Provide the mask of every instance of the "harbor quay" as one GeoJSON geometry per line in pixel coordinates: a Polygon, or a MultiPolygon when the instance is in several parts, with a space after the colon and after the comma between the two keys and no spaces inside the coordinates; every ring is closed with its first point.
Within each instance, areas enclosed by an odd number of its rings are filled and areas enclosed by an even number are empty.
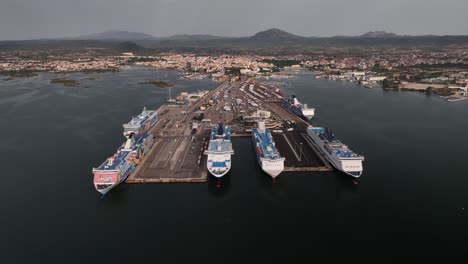
{"type": "MultiPolygon", "coordinates": [[[[171,99],[157,110],[158,120],[149,132],[155,139],[155,143],[135,170],[127,179],[126,183],[166,183],[189,182],[206,182],[208,177],[206,152],[210,138],[210,133],[216,125],[229,126],[231,137],[245,137],[245,140],[252,140],[252,130],[257,129],[260,121],[269,130],[275,142],[274,146],[284,159],[284,171],[331,171],[332,167],[314,145],[307,135],[307,130],[310,126],[307,120],[296,115],[283,106],[284,98],[278,87],[251,79],[243,78],[239,80],[223,82],[215,89],[209,92],[205,91],[191,94],[183,93],[175,99],[171,99]]],[[[254,145],[251,151],[256,151],[254,145]]]]}

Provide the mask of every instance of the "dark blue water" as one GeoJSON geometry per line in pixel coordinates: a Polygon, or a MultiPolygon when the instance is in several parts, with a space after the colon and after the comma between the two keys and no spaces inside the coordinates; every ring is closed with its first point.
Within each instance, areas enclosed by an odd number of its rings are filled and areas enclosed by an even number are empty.
{"type": "Polygon", "coordinates": [[[64,75],[77,79],[90,88],[75,88],[49,84],[48,80],[56,75],[42,74],[34,78],[0,82],[0,153],[2,167],[0,234],[0,261],[6,263],[29,263],[38,259],[63,263],[88,260],[109,262],[142,259],[155,262],[168,259],[193,261],[200,257],[216,260],[233,260],[229,256],[270,258],[292,260],[306,256],[395,255],[461,255],[467,246],[468,227],[467,223],[468,197],[467,154],[468,106],[466,102],[448,103],[436,97],[417,93],[370,90],[347,83],[319,80],[307,75],[292,78],[283,92],[297,95],[298,99],[317,109],[313,124],[331,127],[341,140],[366,157],[364,173],[356,187],[350,178],[335,172],[321,173],[284,173],[275,185],[257,166],[249,139],[234,139],[233,168],[220,189],[212,182],[200,184],[172,184],[122,185],[102,199],[93,188],[91,169],[99,164],[123,142],[121,125],[146,106],[156,109],[167,97],[167,89],[137,84],[142,81],[160,79],[176,82],[173,93],[215,88],[216,84],[208,80],[194,81],[180,80],[177,73],[168,71],[160,72],[133,68],[120,73],[64,75]],[[89,77],[99,77],[95,80],[83,79],[89,77]]]}

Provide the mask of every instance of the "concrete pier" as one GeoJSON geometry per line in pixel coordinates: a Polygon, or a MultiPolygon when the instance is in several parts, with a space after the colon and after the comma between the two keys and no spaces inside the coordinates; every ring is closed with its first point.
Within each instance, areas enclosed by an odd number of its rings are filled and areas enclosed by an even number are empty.
{"type": "Polygon", "coordinates": [[[251,136],[250,132],[255,126],[257,119],[266,119],[280,154],[285,157],[285,171],[329,171],[333,169],[314,147],[306,133],[309,123],[282,107],[282,99],[274,92],[275,88],[268,85],[244,79],[240,81],[222,83],[214,90],[190,104],[178,105],[164,105],[159,110],[159,119],[150,132],[157,138],[157,142],[131,175],[127,179],[126,183],[152,183],[203,182],[207,180],[206,156],[204,152],[207,146],[210,132],[213,125],[221,122],[231,127],[232,137],[245,137],[249,141],[251,136]],[[192,128],[195,121],[197,125],[196,130],[192,128]]]}
{"type": "Polygon", "coordinates": [[[161,139],[154,148],[137,168],[135,172],[127,179],[127,183],[148,183],[171,182],[205,182],[207,177],[206,158],[202,155],[203,143],[203,138],[197,137],[192,140],[192,136],[181,136],[179,137],[169,137],[161,139]],[[199,163],[197,161],[201,158],[199,163]]]}

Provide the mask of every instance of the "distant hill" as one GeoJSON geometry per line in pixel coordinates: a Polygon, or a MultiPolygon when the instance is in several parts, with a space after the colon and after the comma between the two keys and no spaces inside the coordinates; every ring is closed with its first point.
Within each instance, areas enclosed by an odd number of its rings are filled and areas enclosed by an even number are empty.
{"type": "Polygon", "coordinates": [[[360,37],[373,38],[391,38],[398,37],[398,35],[393,33],[389,33],[385,31],[370,31],[360,36],[360,37]]]}
{"type": "Polygon", "coordinates": [[[221,39],[225,39],[226,37],[217,36],[205,34],[196,34],[192,35],[186,34],[177,34],[179,35],[174,35],[167,37],[161,37],[161,40],[210,40],[221,39]]]}
{"type": "Polygon", "coordinates": [[[101,47],[102,51],[114,54],[120,52],[135,52],[139,54],[150,54],[154,52],[190,52],[208,54],[215,52],[221,53],[225,52],[232,53],[259,51],[266,53],[275,53],[296,54],[303,51],[320,50],[334,48],[357,49],[380,48],[420,48],[435,49],[451,47],[468,47],[468,36],[436,36],[432,35],[418,36],[399,35],[382,31],[371,31],[359,36],[309,37],[299,36],[277,28],[273,28],[245,37],[224,37],[200,34],[196,35],[176,35],[165,37],[155,37],[148,34],[124,31],[110,31],[69,39],[14,41],[0,41],[0,50],[35,49],[50,49],[54,48],[75,49],[92,48],[101,47]]]}
{"type": "Polygon", "coordinates": [[[282,30],[276,28],[272,28],[264,31],[259,32],[254,35],[250,37],[250,40],[259,41],[268,41],[287,40],[292,40],[307,39],[304,37],[298,36],[282,30]]]}
{"type": "Polygon", "coordinates": [[[187,34],[179,34],[166,37],[156,37],[148,34],[136,32],[122,31],[107,31],[99,33],[92,34],[79,36],[71,39],[88,40],[94,40],[117,41],[124,41],[147,40],[158,41],[173,40],[177,41],[198,40],[206,40],[223,39],[227,37],[223,37],[205,34],[195,34],[191,35],[187,34]]]}
{"type": "Polygon", "coordinates": [[[77,53],[85,51],[90,53],[90,49],[95,55],[119,55],[124,52],[133,52],[139,55],[149,55],[154,54],[154,50],[143,47],[131,41],[125,41],[121,42],[117,41],[83,40],[65,40],[35,40],[13,41],[0,41],[0,52],[17,51],[36,51],[39,53],[53,51],[54,54],[59,54],[63,55],[71,53],[77,53]]]}
{"type": "Polygon", "coordinates": [[[151,35],[143,33],[136,32],[122,31],[106,31],[104,32],[98,33],[80,36],[73,39],[88,40],[113,40],[118,41],[133,40],[137,40],[154,39],[155,37],[151,35]]]}

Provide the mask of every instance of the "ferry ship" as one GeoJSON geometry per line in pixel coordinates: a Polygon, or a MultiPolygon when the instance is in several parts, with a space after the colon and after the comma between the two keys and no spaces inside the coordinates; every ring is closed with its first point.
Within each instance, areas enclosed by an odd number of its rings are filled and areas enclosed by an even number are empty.
{"type": "Polygon", "coordinates": [[[355,178],[359,178],[362,174],[363,170],[362,162],[364,161],[364,157],[355,153],[337,139],[335,137],[331,130],[321,127],[309,127],[307,130],[307,134],[314,144],[318,147],[320,151],[323,155],[336,169],[345,173],[355,178]]]}
{"type": "Polygon", "coordinates": [[[117,151],[113,156],[109,158],[97,168],[93,168],[94,180],[94,184],[97,191],[103,194],[107,193],[116,186],[127,179],[127,178],[134,170],[138,164],[152,146],[154,142],[153,136],[146,134],[136,134],[132,133],[128,135],[127,140],[117,151]]]}
{"type": "Polygon", "coordinates": [[[205,152],[205,155],[208,155],[207,164],[208,171],[215,177],[219,178],[223,176],[228,173],[231,167],[231,157],[234,153],[230,139],[230,128],[221,124],[214,126],[211,133],[208,148],[205,152]]]}
{"type": "Polygon", "coordinates": [[[274,141],[270,132],[268,129],[265,129],[265,123],[261,120],[258,124],[258,129],[252,129],[252,137],[256,152],[258,162],[263,171],[274,179],[284,170],[284,164],[285,158],[280,156],[280,154],[276,148],[274,141]]]}
{"type": "Polygon", "coordinates": [[[283,103],[283,107],[284,107],[294,114],[307,121],[314,117],[315,112],[315,108],[308,108],[307,104],[301,104],[297,99],[293,94],[291,100],[284,100],[283,103]]]}
{"type": "Polygon", "coordinates": [[[123,124],[124,132],[123,131],[124,136],[128,137],[131,134],[144,134],[149,131],[150,128],[153,127],[156,122],[158,118],[157,111],[151,110],[147,110],[145,106],[142,111],[137,117],[133,117],[129,123],[123,124]]]}
{"type": "Polygon", "coordinates": [[[281,89],[277,88],[276,88],[274,92],[279,95],[279,96],[284,97],[284,93],[279,90],[281,89]]]}

